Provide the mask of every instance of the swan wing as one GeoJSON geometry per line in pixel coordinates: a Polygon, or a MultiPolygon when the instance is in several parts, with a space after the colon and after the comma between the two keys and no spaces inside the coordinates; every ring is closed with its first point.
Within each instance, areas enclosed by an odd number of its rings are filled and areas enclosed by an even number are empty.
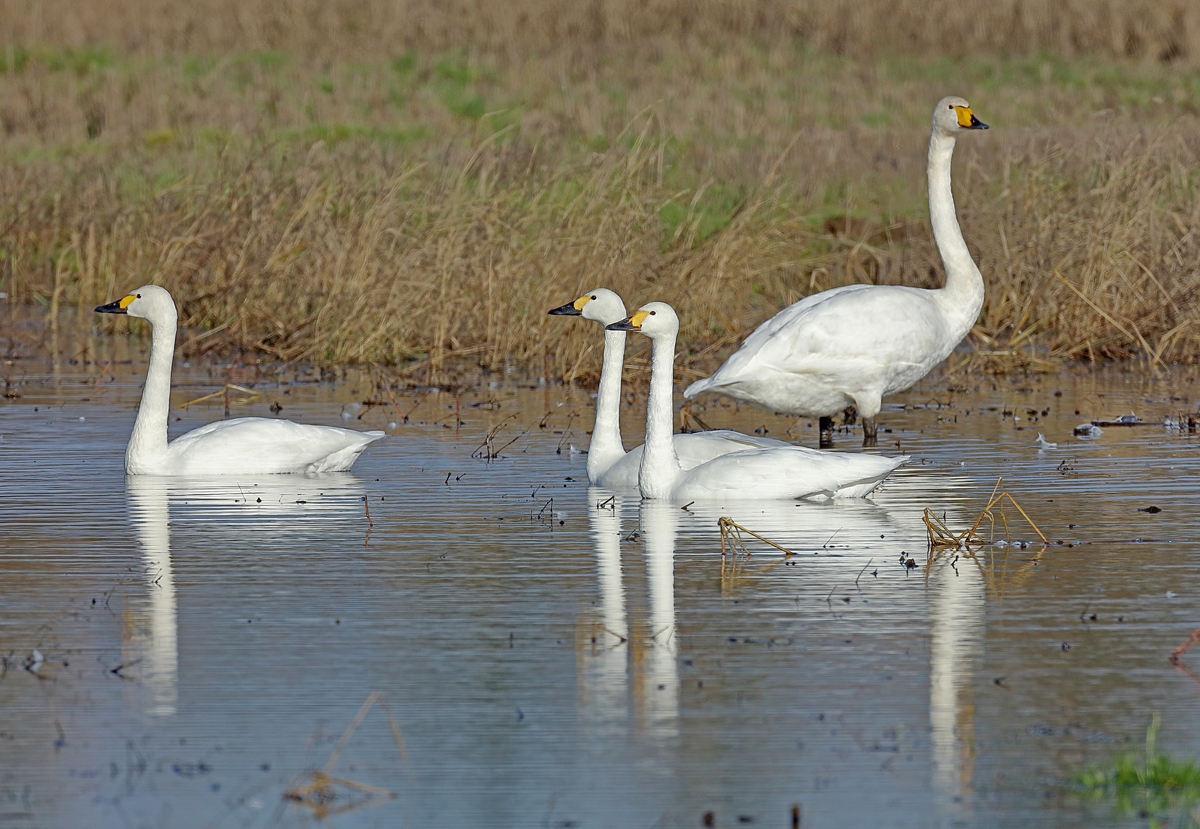
{"type": "Polygon", "coordinates": [[[760,448],[724,455],[684,472],[674,490],[676,500],[707,500],[715,498],[750,499],[796,499],[810,497],[862,497],[868,494],[907,459],[812,450],[802,447],[791,446],[784,448],[760,448]]]}
{"type": "Polygon", "coordinates": [[[753,371],[756,365],[777,363],[776,353],[789,350],[793,347],[791,339],[806,323],[808,317],[820,315],[816,310],[837,301],[839,297],[858,295],[864,289],[875,286],[854,285],[833,289],[806,297],[782,310],[761,324],[745,339],[741,345],[712,376],[694,382],[684,391],[684,396],[689,398],[706,389],[726,385],[753,371]]]}
{"type": "MultiPolygon", "coordinates": [[[[777,447],[788,447],[792,445],[776,439],[747,435],[731,430],[711,430],[709,431],[673,435],[673,442],[682,469],[687,470],[725,454],[754,448],[777,447]]],[[[640,444],[607,469],[597,480],[596,485],[611,489],[637,489],[639,469],[644,447],[640,444]]]]}
{"type": "Polygon", "coordinates": [[[263,474],[301,472],[330,472],[348,470],[367,445],[385,436],[382,431],[361,432],[347,429],[263,418],[238,418],[208,424],[181,436],[168,445],[170,474],[263,474]]]}
{"type": "Polygon", "coordinates": [[[755,448],[786,447],[791,445],[775,439],[745,434],[731,430],[713,430],[673,435],[673,441],[682,469],[687,470],[723,455],[755,448]]]}
{"type": "Polygon", "coordinates": [[[807,376],[833,389],[851,394],[860,389],[890,388],[892,375],[922,374],[947,355],[958,341],[947,338],[944,323],[929,291],[904,287],[860,285],[819,293],[787,308],[756,330],[713,376],[692,385],[684,394],[690,397],[706,389],[736,386],[745,383],[763,384],[784,383],[788,375],[807,376]]]}

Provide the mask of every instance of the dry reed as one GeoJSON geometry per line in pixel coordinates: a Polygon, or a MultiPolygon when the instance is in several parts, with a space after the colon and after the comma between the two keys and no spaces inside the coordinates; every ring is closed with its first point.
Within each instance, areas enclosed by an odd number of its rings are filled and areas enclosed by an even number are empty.
{"type": "Polygon", "coordinates": [[[334,775],[334,770],[350,738],[361,724],[376,702],[383,709],[399,754],[407,769],[409,762],[399,727],[383,696],[377,691],[372,691],[340,738],[323,767],[306,773],[284,794],[284,799],[308,808],[317,821],[396,798],[398,794],[385,788],[334,775]]]}
{"type": "Polygon", "coordinates": [[[1183,3],[998,3],[985,10],[938,3],[891,3],[886,17],[871,3],[703,4],[463,4],[307,2],[169,4],[145,0],[98,4],[0,2],[0,128],[0,285],[13,307],[78,308],[78,322],[91,326],[90,306],[151,280],[170,288],[181,305],[186,351],[243,350],[286,360],[428,364],[427,382],[456,359],[491,368],[552,363],[567,379],[595,377],[600,337],[591,327],[545,317],[545,311],[596,285],[612,286],[633,304],[657,298],[676,304],[684,323],[682,374],[711,370],[759,320],[814,290],[861,281],[936,286],[943,278],[925,214],[923,169],[929,107],[942,93],[967,93],[995,130],[962,140],[955,172],[960,219],[988,285],[975,343],[1014,362],[1140,357],[1148,366],[1200,356],[1198,246],[1196,75],[1155,64],[1062,58],[1083,53],[1192,62],[1200,12],[1183,3]]]}

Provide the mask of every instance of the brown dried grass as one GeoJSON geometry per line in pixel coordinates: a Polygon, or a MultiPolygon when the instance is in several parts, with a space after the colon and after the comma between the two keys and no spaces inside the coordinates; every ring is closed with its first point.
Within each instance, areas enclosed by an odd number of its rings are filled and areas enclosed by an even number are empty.
{"type": "Polygon", "coordinates": [[[716,44],[743,37],[769,42],[802,39],[818,49],[861,57],[899,51],[964,57],[980,53],[1057,54],[1068,58],[1085,54],[1200,62],[1200,7],[1190,0],[994,0],[988,3],[965,3],[954,0],[899,2],[895,0],[764,0],[752,4],[735,0],[599,0],[584,2],[458,0],[203,0],[118,0],[109,3],[72,0],[0,0],[0,42],[22,45],[54,43],[78,47],[106,42],[126,51],[158,55],[170,52],[218,53],[246,49],[286,50],[334,59],[387,56],[406,49],[436,51],[467,45],[521,61],[529,53],[564,49],[583,56],[602,43],[689,38],[716,44]]]}
{"type": "MultiPolygon", "coordinates": [[[[566,377],[587,377],[598,368],[600,339],[593,327],[545,317],[545,311],[596,285],[612,286],[633,305],[655,298],[675,303],[684,322],[684,375],[710,369],[761,319],[814,290],[862,281],[937,286],[943,277],[924,211],[924,153],[931,102],[949,92],[967,93],[994,130],[962,140],[954,172],[960,220],[988,284],[975,342],[1020,361],[1141,357],[1148,365],[1200,355],[1198,251],[1196,73],[1146,64],[1040,58],[880,56],[958,22],[944,54],[996,51],[1106,52],[1135,26],[1144,45],[1165,13],[1179,39],[1195,28],[1190,4],[1000,4],[967,20],[955,5],[895,3],[886,38],[871,4],[759,4],[751,15],[739,4],[653,4],[635,13],[619,3],[472,5],[200,2],[191,5],[129,0],[107,4],[0,3],[0,35],[8,45],[0,85],[0,285],[13,304],[78,305],[80,324],[92,324],[89,307],[150,280],[174,291],[191,334],[188,350],[241,349],[288,360],[397,363],[425,356],[433,368],[458,357],[492,368],[552,361],[566,377]],[[1005,8],[1015,22],[1011,44],[988,22],[1005,8]],[[891,35],[923,24],[909,42],[891,35]]],[[[1194,53],[1188,44],[1169,56],[1176,66],[1194,53]]]]}

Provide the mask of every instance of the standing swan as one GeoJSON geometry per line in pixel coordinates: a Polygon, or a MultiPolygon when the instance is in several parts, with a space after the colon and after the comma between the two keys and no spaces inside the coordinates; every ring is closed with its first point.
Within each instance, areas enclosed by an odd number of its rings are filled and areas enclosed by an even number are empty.
{"type": "MultiPolygon", "coordinates": [[[[587,472],[590,484],[611,489],[635,489],[638,484],[638,472],[642,451],[640,446],[628,453],[624,451],[619,424],[619,410],[621,399],[621,384],[626,334],[624,330],[606,330],[601,373],[597,396],[595,419],[587,459],[587,472]]],[[[673,440],[683,468],[688,469],[722,454],[757,447],[790,445],[774,439],[754,437],[728,430],[714,430],[702,432],[674,435],[673,440]]],[[[548,314],[577,316],[596,321],[606,326],[626,318],[625,304],[616,293],[608,289],[598,288],[588,292],[574,301],[550,310],[548,314]]]]}
{"type": "Polygon", "coordinates": [[[820,418],[823,437],[832,427],[831,416],[853,404],[864,421],[864,445],[876,445],[876,423],[882,396],[910,387],[950,354],[975,323],[984,299],[984,283],[966,245],[956,217],[951,188],[951,160],[957,136],[965,130],[986,129],[963,98],[947,97],[938,102],[933,116],[927,166],[928,196],[933,234],[947,274],[943,289],[923,289],[900,286],[852,285],[832,289],[801,299],[759,326],[711,377],[694,382],[683,393],[689,399],[706,390],[743,400],[772,411],[820,418]]]}
{"type": "Polygon", "coordinates": [[[229,475],[338,472],[348,470],[368,444],[385,436],[383,431],[366,432],[263,418],[240,418],[211,423],[183,435],[168,444],[167,433],[171,371],[177,324],[177,312],[169,292],[160,287],[148,284],[114,302],[95,308],[100,313],[124,314],[148,320],[152,327],[151,355],[146,383],[125,458],[125,468],[128,475],[229,475]]]}
{"type": "Polygon", "coordinates": [[[723,499],[795,499],[809,497],[863,497],[873,490],[906,459],[871,455],[833,453],[793,446],[748,449],[723,455],[685,471],[681,466],[672,438],[673,411],[672,390],[675,342],[679,327],[678,318],[670,305],[652,301],[625,320],[607,326],[607,330],[641,331],[652,339],[651,378],[647,413],[646,442],[639,469],[639,488],[643,498],[679,501],[723,499]]]}

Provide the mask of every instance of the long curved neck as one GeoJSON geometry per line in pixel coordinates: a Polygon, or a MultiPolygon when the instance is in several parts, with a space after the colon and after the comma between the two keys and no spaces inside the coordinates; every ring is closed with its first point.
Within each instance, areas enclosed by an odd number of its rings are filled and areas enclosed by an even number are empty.
{"type": "Polygon", "coordinates": [[[956,139],[935,129],[930,140],[927,169],[929,206],[933,233],[946,273],[946,285],[937,292],[943,300],[943,309],[955,329],[961,329],[960,337],[966,334],[977,319],[984,297],[984,284],[963,237],[956,215],[951,186],[951,162],[956,139]]]}
{"type": "Polygon", "coordinates": [[[682,471],[673,441],[673,379],[675,335],[655,337],[652,342],[651,376],[648,402],[645,446],[639,470],[639,487],[643,498],[667,498],[682,471]]]}
{"type": "Polygon", "coordinates": [[[620,432],[619,417],[623,361],[627,333],[620,331],[606,331],[602,366],[596,404],[595,417],[587,460],[588,479],[594,483],[601,474],[625,455],[620,432]]]}
{"type": "Polygon", "coordinates": [[[167,444],[167,433],[171,372],[176,332],[176,315],[173,311],[169,316],[152,324],[152,335],[150,363],[138,413],[127,449],[126,458],[127,468],[141,459],[165,451],[167,444]]]}

